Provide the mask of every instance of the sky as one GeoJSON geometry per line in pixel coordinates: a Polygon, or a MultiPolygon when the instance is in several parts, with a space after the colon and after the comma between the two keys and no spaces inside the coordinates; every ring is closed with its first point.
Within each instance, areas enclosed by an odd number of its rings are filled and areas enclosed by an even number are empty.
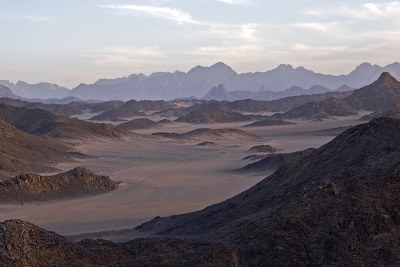
{"type": "Polygon", "coordinates": [[[196,65],[209,66],[217,62],[224,62],[240,73],[270,70],[283,63],[297,67],[302,66],[318,72],[332,74],[346,74],[363,62],[386,65],[400,60],[400,1],[371,1],[351,0],[345,1],[317,0],[149,0],[0,0],[0,31],[3,36],[0,41],[0,78],[13,81],[22,80],[34,83],[42,81],[51,82],[72,88],[81,83],[93,83],[96,79],[122,77],[134,73],[148,74],[160,71],[187,71],[196,65]]]}

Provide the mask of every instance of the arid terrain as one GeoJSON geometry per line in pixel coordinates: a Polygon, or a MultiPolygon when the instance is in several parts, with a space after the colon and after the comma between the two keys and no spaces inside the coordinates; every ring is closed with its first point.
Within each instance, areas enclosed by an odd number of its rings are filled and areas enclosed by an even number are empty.
{"type": "Polygon", "coordinates": [[[30,260],[36,265],[52,266],[52,255],[67,250],[56,262],[60,265],[128,266],[134,263],[146,266],[184,266],[191,265],[214,266],[282,265],[295,262],[303,265],[352,263],[391,264],[398,262],[397,246],[388,247],[386,235],[396,239],[398,215],[396,190],[399,170],[398,105],[400,98],[400,83],[388,73],[384,73],[371,84],[339,97],[315,95],[297,96],[270,101],[241,100],[232,102],[211,100],[140,101],[68,104],[40,104],[40,108],[25,101],[4,99],[0,107],[1,140],[2,146],[0,189],[0,243],[0,261],[13,266],[26,266],[30,260]],[[56,115],[52,109],[62,110],[69,115],[56,115]],[[382,109],[382,102],[392,103],[382,109]],[[365,258],[354,257],[356,252],[365,258]]]}
{"type": "Polygon", "coordinates": [[[198,129],[199,125],[189,124],[166,125],[161,129],[152,129],[136,131],[144,136],[130,137],[108,141],[97,141],[89,142],[76,146],[77,151],[94,157],[79,160],[79,162],[58,164],[57,168],[68,170],[77,165],[88,167],[96,173],[109,176],[114,180],[122,182],[118,189],[109,193],[89,198],[43,203],[25,204],[20,206],[8,205],[1,205],[0,219],[17,218],[31,222],[64,235],[73,235],[90,232],[117,230],[134,227],[157,216],[164,216],[198,210],[233,196],[252,186],[264,178],[269,173],[251,174],[236,173],[235,171],[251,162],[241,160],[252,153],[247,150],[256,145],[267,144],[280,149],[279,153],[292,152],[309,148],[316,148],[330,141],[337,133],[333,130],[329,133],[330,129],[355,125],[361,123],[360,116],[355,116],[319,122],[299,121],[292,125],[249,128],[242,128],[246,123],[209,124],[200,127],[219,128],[237,128],[261,137],[260,139],[246,138],[221,138],[202,136],[202,137],[178,140],[148,135],[158,131],[166,132],[183,133],[198,129]],[[214,141],[215,145],[209,146],[197,146],[201,141],[214,141]]]}

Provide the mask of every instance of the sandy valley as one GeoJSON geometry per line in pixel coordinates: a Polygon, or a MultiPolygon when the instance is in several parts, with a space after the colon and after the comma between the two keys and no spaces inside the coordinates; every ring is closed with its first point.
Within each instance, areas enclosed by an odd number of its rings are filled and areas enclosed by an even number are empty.
{"type": "Polygon", "coordinates": [[[47,229],[52,230],[64,235],[75,235],[84,233],[126,229],[131,228],[157,216],[165,216],[198,210],[231,197],[249,188],[264,178],[269,174],[244,174],[233,171],[250,163],[241,159],[250,154],[247,150],[254,145],[267,144],[280,149],[286,153],[313,147],[318,147],[328,142],[346,127],[360,123],[360,115],[314,122],[306,121],[295,121],[295,125],[243,128],[244,123],[233,123],[200,125],[188,124],[171,124],[159,129],[151,129],[136,131],[144,135],[139,137],[130,137],[106,142],[94,141],[79,145],[76,149],[94,158],[83,159],[79,162],[58,164],[57,168],[67,170],[79,165],[87,167],[99,174],[109,176],[114,180],[123,182],[118,189],[109,193],[86,198],[30,204],[0,206],[0,220],[15,218],[29,221],[47,229]],[[155,132],[168,132],[183,133],[200,127],[217,128],[235,128],[243,130],[263,138],[258,140],[247,139],[239,140],[175,140],[149,135],[155,132]],[[207,146],[197,146],[202,141],[214,141],[217,145],[207,146]]]}

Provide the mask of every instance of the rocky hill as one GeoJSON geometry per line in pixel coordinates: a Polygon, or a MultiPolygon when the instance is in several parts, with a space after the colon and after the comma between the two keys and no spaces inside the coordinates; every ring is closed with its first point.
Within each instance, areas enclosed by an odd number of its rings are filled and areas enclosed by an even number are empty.
{"type": "Polygon", "coordinates": [[[265,153],[274,153],[280,150],[276,148],[269,145],[256,145],[258,146],[254,146],[249,149],[248,152],[252,152],[265,153]]]}
{"type": "Polygon", "coordinates": [[[98,123],[93,123],[76,119],[74,119],[64,116],[56,115],[41,109],[27,109],[0,104],[0,119],[14,125],[18,128],[34,135],[55,137],[59,138],[74,139],[96,138],[105,137],[121,137],[126,135],[126,133],[110,124],[98,123]]]}
{"type": "Polygon", "coordinates": [[[353,105],[361,109],[371,111],[379,111],[377,112],[387,111],[400,108],[400,83],[392,76],[387,71],[381,74],[378,80],[367,86],[361,88],[353,92],[346,100],[353,105]]]}
{"type": "Polygon", "coordinates": [[[254,122],[250,124],[245,125],[242,127],[258,127],[273,126],[290,125],[294,125],[295,123],[278,119],[272,119],[268,118],[266,119],[254,122]]]}
{"type": "Polygon", "coordinates": [[[320,102],[313,102],[307,103],[282,114],[277,114],[272,117],[276,118],[285,119],[310,118],[310,119],[317,118],[321,118],[331,116],[349,116],[358,114],[358,109],[353,106],[345,100],[338,98],[334,97],[320,102]]]}
{"type": "Polygon", "coordinates": [[[192,235],[202,236],[207,239],[223,241],[235,248],[242,264],[248,266],[267,265],[295,265],[299,266],[322,265],[397,265],[400,260],[400,222],[399,218],[400,202],[398,191],[400,187],[400,120],[385,118],[378,118],[366,124],[356,126],[346,131],[327,144],[299,159],[282,166],[273,174],[248,190],[230,199],[197,212],[164,218],[157,218],[136,228],[145,231],[153,231],[162,235],[192,235]]]}
{"type": "Polygon", "coordinates": [[[0,183],[0,203],[20,203],[36,201],[45,201],[57,199],[64,199],[108,192],[117,188],[118,183],[105,176],[99,176],[86,168],[79,167],[57,175],[45,176],[34,174],[24,174],[5,180],[0,183]]]}
{"type": "Polygon", "coordinates": [[[134,130],[146,129],[151,128],[160,127],[163,125],[147,118],[140,118],[138,119],[134,119],[130,121],[123,123],[119,124],[117,127],[118,129],[127,130],[125,131],[134,130]]]}
{"type": "Polygon", "coordinates": [[[0,173],[42,172],[49,171],[54,171],[53,165],[54,165],[58,162],[71,159],[77,155],[72,148],[52,139],[35,136],[22,131],[11,125],[1,120],[0,121],[0,173]]]}
{"type": "Polygon", "coordinates": [[[255,116],[249,115],[244,115],[240,113],[236,112],[232,112],[226,111],[219,109],[214,109],[211,108],[207,109],[202,109],[193,111],[177,119],[176,122],[197,123],[223,123],[240,122],[247,121],[251,120],[255,118],[255,116]]]}
{"type": "Polygon", "coordinates": [[[202,241],[196,241],[160,238],[146,239],[139,239],[123,243],[114,243],[103,240],[84,240],[78,243],[74,243],[55,233],[44,230],[30,223],[17,220],[8,220],[0,224],[0,266],[9,266],[53,267],[51,266],[67,267],[90,266],[96,267],[105,266],[115,267],[140,266],[202,266],[206,267],[217,266],[225,267],[236,266],[237,256],[224,245],[202,241]]]}
{"type": "Polygon", "coordinates": [[[187,140],[231,140],[250,139],[257,140],[261,139],[260,137],[238,129],[216,129],[204,128],[200,128],[186,133],[179,134],[175,133],[155,133],[152,135],[158,136],[162,136],[168,138],[187,140]]]}
{"type": "Polygon", "coordinates": [[[152,112],[166,110],[176,107],[172,103],[164,101],[159,101],[141,100],[143,101],[130,100],[118,108],[109,110],[99,115],[93,117],[91,120],[108,121],[114,121],[122,118],[126,118],[134,116],[140,116],[145,115],[146,112],[152,112]]]}

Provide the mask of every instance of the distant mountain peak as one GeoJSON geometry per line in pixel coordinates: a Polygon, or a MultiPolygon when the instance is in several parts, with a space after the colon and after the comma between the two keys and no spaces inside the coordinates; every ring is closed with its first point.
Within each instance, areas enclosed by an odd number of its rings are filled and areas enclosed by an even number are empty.
{"type": "Polygon", "coordinates": [[[288,64],[281,64],[275,69],[288,70],[292,70],[294,69],[292,65],[288,64]]]}

